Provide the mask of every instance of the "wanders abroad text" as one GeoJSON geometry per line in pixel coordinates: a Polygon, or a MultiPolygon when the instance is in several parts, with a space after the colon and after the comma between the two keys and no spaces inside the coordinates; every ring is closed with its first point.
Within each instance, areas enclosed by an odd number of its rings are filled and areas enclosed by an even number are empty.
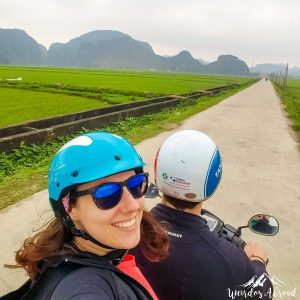
{"type": "Polygon", "coordinates": [[[279,287],[275,287],[272,294],[272,289],[270,288],[267,292],[263,293],[260,291],[256,291],[252,289],[248,291],[242,290],[235,290],[231,291],[230,289],[227,290],[228,292],[229,299],[239,299],[243,298],[247,299],[256,298],[263,299],[282,298],[286,299],[286,297],[296,298],[296,288],[289,290],[283,290],[279,287]]]}
{"type": "Polygon", "coordinates": [[[283,282],[275,276],[270,277],[265,273],[258,277],[255,276],[246,283],[239,286],[242,288],[238,289],[232,290],[228,288],[227,290],[229,299],[263,299],[282,298],[287,299],[287,297],[296,298],[296,288],[291,289],[283,282]],[[264,284],[267,280],[271,281],[275,289],[270,288],[266,291],[261,291],[264,290],[259,288],[264,286],[264,284]]]}

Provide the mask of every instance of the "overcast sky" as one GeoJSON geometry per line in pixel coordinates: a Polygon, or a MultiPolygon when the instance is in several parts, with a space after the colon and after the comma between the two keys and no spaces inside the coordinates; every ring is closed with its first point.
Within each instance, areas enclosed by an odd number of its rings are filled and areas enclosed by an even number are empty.
{"type": "Polygon", "coordinates": [[[156,53],[162,55],[174,55],[183,50],[187,50],[196,58],[201,58],[210,62],[216,60],[219,54],[233,54],[246,62],[250,67],[259,63],[287,63],[291,66],[300,66],[300,0],[154,0],[0,0],[0,28],[18,28],[24,30],[37,41],[48,48],[52,42],[66,42],[73,38],[90,31],[107,29],[120,31],[128,34],[135,39],[148,42],[156,53]]]}

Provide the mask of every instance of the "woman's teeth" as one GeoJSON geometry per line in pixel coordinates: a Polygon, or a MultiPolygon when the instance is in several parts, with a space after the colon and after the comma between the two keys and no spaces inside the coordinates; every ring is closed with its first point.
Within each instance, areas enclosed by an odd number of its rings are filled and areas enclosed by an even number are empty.
{"type": "Polygon", "coordinates": [[[113,226],[121,228],[128,228],[133,226],[134,224],[135,226],[136,220],[135,216],[134,218],[128,221],[122,222],[117,222],[112,224],[113,226]]]}

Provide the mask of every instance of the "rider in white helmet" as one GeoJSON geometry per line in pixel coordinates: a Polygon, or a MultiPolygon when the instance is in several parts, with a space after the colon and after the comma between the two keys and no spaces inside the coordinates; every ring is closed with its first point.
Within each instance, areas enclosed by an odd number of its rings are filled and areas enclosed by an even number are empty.
{"type": "MultiPolygon", "coordinates": [[[[230,299],[230,293],[240,290],[240,285],[245,283],[255,276],[259,276],[266,273],[266,266],[267,256],[264,250],[256,244],[248,244],[244,249],[233,244],[222,238],[216,233],[210,231],[204,218],[200,216],[203,202],[213,195],[219,185],[222,175],[222,163],[220,154],[217,146],[206,134],[193,130],[183,130],[175,133],[164,141],[157,153],[155,161],[155,179],[157,187],[163,193],[162,202],[151,210],[157,220],[166,226],[166,230],[171,240],[170,255],[164,260],[157,263],[149,262],[141,253],[138,248],[135,253],[138,264],[156,292],[159,299],[230,299]]],[[[258,299],[271,299],[267,297],[272,290],[271,282],[267,280],[263,286],[256,287],[253,291],[258,299]]]]}

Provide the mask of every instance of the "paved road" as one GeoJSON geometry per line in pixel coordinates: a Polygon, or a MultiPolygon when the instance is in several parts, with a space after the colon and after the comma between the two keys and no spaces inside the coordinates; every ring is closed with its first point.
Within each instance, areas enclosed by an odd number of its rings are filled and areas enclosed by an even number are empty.
{"type": "MultiPolygon", "coordinates": [[[[296,289],[296,293],[300,298],[300,244],[299,240],[300,232],[300,210],[298,206],[300,202],[300,163],[299,146],[288,124],[289,123],[271,83],[262,80],[249,88],[229,98],[217,105],[188,119],[179,127],[172,131],[165,132],[151,139],[146,140],[136,146],[148,164],[148,169],[152,174],[152,165],[155,153],[161,142],[174,131],[181,129],[196,129],[201,130],[211,136],[219,146],[223,160],[223,179],[218,190],[210,200],[205,203],[204,207],[211,210],[227,222],[235,226],[246,224],[249,218],[256,213],[268,213],[277,217],[280,223],[280,231],[276,237],[267,237],[256,235],[248,230],[243,231],[243,237],[247,240],[258,241],[264,244],[269,253],[270,261],[268,270],[270,275],[274,275],[287,285],[280,287],[281,291],[296,289]]],[[[51,215],[47,201],[47,191],[42,191],[34,196],[0,212],[0,232],[2,239],[1,243],[0,264],[13,262],[13,251],[17,249],[24,237],[30,233],[30,228],[39,226],[51,215]]],[[[16,287],[25,280],[25,274],[17,270],[0,269],[0,295],[16,287]]],[[[156,200],[148,200],[147,207],[151,207],[155,204],[156,200]]],[[[292,299],[289,297],[284,297],[280,299],[292,299]]]]}

